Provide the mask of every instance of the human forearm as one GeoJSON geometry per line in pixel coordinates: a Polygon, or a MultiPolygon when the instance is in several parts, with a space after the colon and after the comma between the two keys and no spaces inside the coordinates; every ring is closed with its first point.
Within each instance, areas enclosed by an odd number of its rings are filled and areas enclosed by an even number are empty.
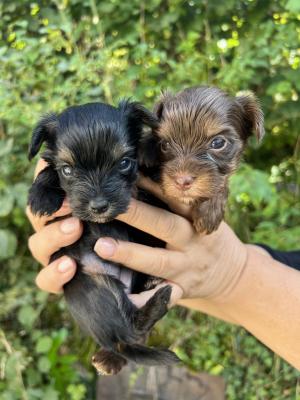
{"type": "Polygon", "coordinates": [[[248,250],[248,257],[247,262],[239,281],[229,296],[215,299],[212,303],[226,315],[234,321],[242,326],[250,332],[257,338],[295,367],[300,369],[300,273],[288,267],[257,251],[251,246],[247,246],[248,250]]]}
{"type": "Polygon", "coordinates": [[[203,313],[216,318],[222,320],[231,324],[237,324],[237,320],[236,322],[231,316],[227,315],[221,307],[210,300],[198,298],[194,298],[192,299],[182,299],[177,302],[177,305],[179,305],[193,310],[202,312],[203,313]]]}

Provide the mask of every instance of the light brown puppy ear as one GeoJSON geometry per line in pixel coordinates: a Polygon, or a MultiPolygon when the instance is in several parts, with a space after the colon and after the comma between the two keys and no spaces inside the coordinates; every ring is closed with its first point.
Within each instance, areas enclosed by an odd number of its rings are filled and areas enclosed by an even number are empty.
{"type": "Polygon", "coordinates": [[[164,108],[165,106],[169,101],[170,100],[174,98],[173,94],[169,91],[163,91],[161,95],[155,105],[153,111],[159,120],[163,119],[164,112],[164,108]]]}
{"type": "Polygon", "coordinates": [[[246,139],[253,133],[254,133],[258,141],[261,141],[265,133],[264,124],[264,117],[263,112],[260,106],[259,100],[258,100],[253,93],[248,95],[240,96],[235,99],[241,107],[242,113],[242,129],[243,135],[246,139]]]}

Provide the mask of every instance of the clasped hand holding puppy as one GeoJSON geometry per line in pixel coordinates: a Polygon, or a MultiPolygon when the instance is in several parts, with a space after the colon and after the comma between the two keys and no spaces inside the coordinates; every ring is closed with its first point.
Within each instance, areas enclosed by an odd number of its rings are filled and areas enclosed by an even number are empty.
{"type": "MultiPolygon", "coordinates": [[[[267,340],[264,332],[259,332],[260,317],[265,319],[267,313],[254,310],[260,316],[248,326],[248,317],[253,311],[253,305],[260,302],[259,290],[253,304],[248,304],[247,291],[240,293],[241,287],[245,286],[245,276],[251,277],[251,271],[258,259],[266,265],[270,264],[270,257],[254,247],[243,245],[225,223],[221,223],[218,229],[208,236],[203,234],[203,219],[208,232],[214,231],[218,226],[223,216],[227,192],[227,178],[236,166],[243,146],[243,141],[253,129],[259,138],[263,132],[261,116],[255,102],[248,98],[240,98],[240,104],[230,125],[225,123],[232,104],[217,91],[214,95],[216,109],[212,98],[208,115],[204,112],[198,122],[198,137],[206,131],[206,136],[202,140],[202,147],[212,146],[202,154],[197,147],[197,142],[190,139],[188,153],[197,152],[200,162],[191,162],[191,157],[184,158],[182,148],[178,151],[178,140],[182,128],[185,135],[189,125],[183,124],[185,118],[177,120],[173,115],[175,134],[166,126],[158,132],[164,136],[163,142],[160,137],[162,159],[157,160],[162,167],[163,190],[148,179],[141,179],[141,185],[169,204],[182,217],[165,210],[155,208],[132,199],[128,213],[119,215],[117,219],[148,233],[167,243],[166,248],[150,248],[144,245],[126,242],[103,237],[95,244],[95,251],[104,259],[121,263],[130,267],[165,279],[172,282],[173,288],[172,299],[173,303],[181,297],[185,298],[180,303],[209,313],[229,321],[240,323],[272,347],[272,343],[267,340]],[[202,166],[204,171],[200,185],[192,185],[198,176],[193,176],[193,170],[202,166]],[[204,197],[207,190],[215,200],[211,202],[204,197]],[[245,316],[246,323],[237,312],[240,306],[245,316]],[[189,205],[185,207],[176,203],[175,197],[189,205]],[[213,211],[213,217],[208,216],[207,202],[213,211]],[[206,121],[211,117],[210,123],[201,127],[201,121],[206,121]],[[241,302],[232,309],[233,302],[237,299],[241,302]],[[212,143],[207,128],[211,129],[212,143]],[[174,163],[170,162],[177,150],[174,163]],[[179,134],[176,141],[176,126],[179,134]],[[221,133],[215,141],[215,134],[221,133]],[[229,144],[224,151],[218,152],[229,144]],[[216,179],[218,185],[212,185],[216,179]]],[[[50,230],[59,237],[58,228],[67,228],[73,221],[75,229],[67,239],[69,245],[80,236],[80,222],[74,218],[61,222],[56,222],[43,228],[30,239],[30,246],[33,254],[46,265],[52,253],[62,247],[65,243],[52,243],[52,250],[49,245],[37,251],[36,242],[44,243],[50,230]]],[[[75,266],[73,261],[65,257],[53,262],[40,273],[37,282],[42,288],[58,291],[60,287],[57,282],[64,284],[73,276],[75,266]],[[56,282],[52,287],[49,278],[56,282]]],[[[157,288],[143,293],[130,295],[131,300],[139,306],[143,306],[153,295],[157,288]]],[[[156,112],[161,116],[166,110],[169,115],[182,100],[181,96],[171,100],[171,106],[165,100],[156,112]]],[[[49,218],[33,218],[29,210],[29,215],[34,225],[40,228],[49,218]]],[[[276,336],[281,325],[270,319],[274,326],[273,332],[274,350],[278,344],[276,336]]],[[[70,211],[65,202],[63,207],[56,212],[56,216],[66,215],[70,211]]],[[[265,277],[272,280],[268,270],[263,270],[265,277]]],[[[285,350],[276,348],[279,353],[284,354],[285,350]]],[[[183,104],[187,103],[183,91],[183,104]]],[[[187,111],[194,107],[191,103],[187,111]]],[[[183,145],[188,141],[186,136],[183,145]]],[[[151,156],[150,164],[154,162],[151,156]]],[[[258,285],[263,282],[258,279],[258,285]]],[[[250,287],[254,280],[250,280],[250,287]]]]}
{"type": "MultiPolygon", "coordinates": [[[[188,218],[134,200],[126,213],[118,216],[120,220],[163,238],[169,243],[166,250],[158,251],[152,248],[145,249],[138,244],[126,242],[117,242],[108,237],[95,244],[95,251],[103,258],[110,258],[131,268],[143,269],[143,272],[169,279],[173,282],[172,303],[198,310],[229,322],[241,325],[296,368],[300,369],[299,355],[300,349],[299,322],[300,316],[300,301],[299,297],[300,273],[274,260],[262,248],[242,243],[226,223],[222,223],[214,233],[207,235],[195,232],[188,218]],[[178,247],[174,246],[171,238],[178,238],[178,247]]],[[[37,285],[43,290],[54,293],[61,293],[63,285],[73,277],[77,266],[71,258],[64,257],[49,264],[49,259],[53,252],[78,240],[82,232],[81,222],[73,217],[47,225],[46,221],[57,216],[67,215],[71,212],[66,202],[59,211],[50,217],[36,217],[27,207],[27,214],[36,231],[29,240],[29,245],[34,257],[44,265],[36,279],[37,285]]],[[[135,304],[141,306],[154,294],[153,290],[131,297],[135,304]]],[[[143,179],[143,185],[157,194],[162,191],[156,185],[143,179]]],[[[170,206],[183,215],[187,215],[187,208],[169,202],[170,206]]],[[[43,168],[45,164],[41,160],[38,164],[38,169],[43,168]]]]}
{"type": "MultiPolygon", "coordinates": [[[[190,211],[189,206],[183,206],[168,199],[170,207],[183,216],[132,199],[128,211],[124,214],[118,215],[117,219],[159,238],[167,243],[166,249],[158,249],[130,242],[116,241],[111,238],[101,238],[96,243],[94,249],[101,257],[115,260],[133,269],[166,279],[173,285],[171,304],[176,304],[179,299],[203,298],[207,297],[212,299],[216,297],[223,299],[229,294],[240,277],[247,259],[247,248],[236,236],[226,223],[222,223],[217,231],[209,235],[196,232],[190,220],[190,211]]],[[[42,289],[52,293],[60,293],[64,284],[73,276],[76,267],[74,261],[68,257],[64,257],[49,264],[50,256],[63,246],[66,246],[78,240],[82,232],[82,228],[80,220],[73,217],[47,225],[48,221],[58,217],[69,215],[71,211],[66,200],[59,211],[48,217],[40,217],[33,215],[28,206],[27,214],[36,232],[29,238],[29,246],[33,255],[44,267],[37,276],[36,283],[42,289]],[[51,237],[52,241],[47,240],[51,237]]],[[[148,178],[143,177],[139,181],[139,185],[148,190],[158,197],[166,200],[158,184],[154,183],[148,178]]],[[[156,288],[142,293],[128,295],[140,307],[150,298],[156,288]]],[[[37,173],[46,165],[41,159],[37,166],[37,173]]]]}

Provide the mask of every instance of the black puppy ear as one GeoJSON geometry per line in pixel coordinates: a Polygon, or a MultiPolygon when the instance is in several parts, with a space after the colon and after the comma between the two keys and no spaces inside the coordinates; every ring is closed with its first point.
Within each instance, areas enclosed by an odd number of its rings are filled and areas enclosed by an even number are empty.
{"type": "Polygon", "coordinates": [[[157,162],[155,154],[157,154],[156,148],[157,144],[157,138],[153,135],[153,131],[158,128],[159,121],[158,120],[154,113],[148,110],[138,102],[132,102],[128,100],[124,100],[119,104],[119,108],[125,113],[127,121],[127,125],[131,135],[131,140],[133,139],[138,145],[138,155],[139,165],[149,168],[157,164],[157,162]],[[142,129],[146,126],[151,129],[142,129]]]}
{"type": "Polygon", "coordinates": [[[43,117],[39,122],[35,128],[33,132],[31,142],[29,148],[28,155],[29,161],[37,154],[40,149],[43,142],[46,141],[51,140],[51,136],[56,132],[58,124],[58,118],[56,114],[52,113],[53,114],[48,114],[43,117]]]}
{"type": "Polygon", "coordinates": [[[149,175],[147,170],[159,166],[159,142],[157,136],[150,132],[144,134],[139,143],[138,152],[138,158],[140,167],[143,167],[142,171],[145,175],[149,175]]]}
{"type": "Polygon", "coordinates": [[[29,191],[28,204],[31,209],[33,214],[41,216],[44,215],[51,215],[60,208],[63,202],[66,193],[62,190],[60,186],[59,177],[57,172],[52,166],[48,166],[40,172],[31,187],[29,191]]]}
{"type": "Polygon", "coordinates": [[[137,102],[132,102],[128,100],[122,100],[119,104],[119,108],[126,116],[128,123],[129,128],[142,128],[143,124],[153,129],[157,128],[158,124],[158,121],[155,115],[150,111],[144,107],[141,103],[137,102]]]}
{"type": "Polygon", "coordinates": [[[258,99],[252,94],[251,95],[241,96],[237,97],[236,100],[241,107],[242,111],[242,120],[243,118],[242,128],[243,134],[246,140],[253,132],[259,142],[262,139],[265,133],[264,124],[264,116],[259,103],[258,99]]]}

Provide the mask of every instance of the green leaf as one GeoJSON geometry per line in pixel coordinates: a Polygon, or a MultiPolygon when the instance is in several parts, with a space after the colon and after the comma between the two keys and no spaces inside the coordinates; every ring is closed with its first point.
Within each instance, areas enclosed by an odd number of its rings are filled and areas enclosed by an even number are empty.
{"type": "Polygon", "coordinates": [[[28,191],[28,185],[24,183],[17,183],[13,188],[13,193],[17,204],[21,209],[25,209],[27,203],[28,191]]]}
{"type": "Polygon", "coordinates": [[[37,353],[47,353],[50,349],[52,345],[52,341],[51,337],[47,336],[46,336],[39,338],[39,339],[36,345],[36,349],[37,353]]]}
{"type": "Polygon", "coordinates": [[[17,246],[17,241],[16,237],[14,233],[8,230],[1,229],[0,232],[0,260],[6,259],[11,257],[15,255],[16,250],[17,246]]]}
{"type": "Polygon", "coordinates": [[[0,190],[0,217],[4,217],[8,215],[11,211],[13,207],[14,203],[14,197],[13,192],[9,189],[8,188],[0,190]]]}
{"type": "Polygon", "coordinates": [[[296,12],[294,13],[300,12],[300,4],[299,0],[289,0],[286,4],[286,9],[292,12],[296,12]]]}
{"type": "Polygon", "coordinates": [[[0,157],[4,157],[3,156],[10,153],[13,147],[13,138],[9,138],[11,139],[0,141],[0,157]]]}
{"type": "Polygon", "coordinates": [[[23,325],[27,328],[30,328],[33,324],[37,316],[37,312],[32,306],[28,305],[21,307],[18,313],[18,319],[22,325],[23,325]]]}
{"type": "Polygon", "coordinates": [[[49,371],[51,367],[51,363],[50,362],[46,356],[43,356],[39,358],[38,363],[38,368],[41,372],[45,373],[49,371]]]}
{"type": "Polygon", "coordinates": [[[43,400],[59,400],[59,394],[54,388],[50,387],[48,387],[45,391],[43,396],[43,400]]]}

